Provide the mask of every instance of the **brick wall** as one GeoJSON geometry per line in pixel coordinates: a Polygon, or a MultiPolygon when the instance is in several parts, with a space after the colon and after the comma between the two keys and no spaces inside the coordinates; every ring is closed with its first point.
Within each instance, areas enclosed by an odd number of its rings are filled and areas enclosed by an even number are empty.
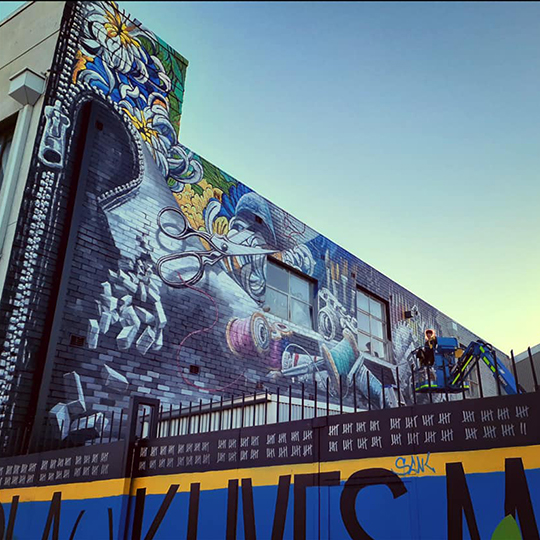
{"type": "MultiPolygon", "coordinates": [[[[133,395],[148,395],[174,405],[263,390],[285,392],[291,384],[296,395],[304,388],[308,396],[328,391],[333,401],[352,402],[351,369],[359,364],[358,377],[371,376],[373,407],[382,405],[375,389],[383,383],[397,387],[397,375],[405,401],[412,402],[409,362],[411,350],[423,343],[424,329],[435,328],[439,335],[454,336],[466,345],[477,336],[262,197],[179,142],[178,135],[186,61],[138,24],[128,26],[139,46],[116,46],[109,34],[97,31],[107,21],[105,11],[127,18],[112,5],[79,4],[67,8],[48,93],[49,112],[69,126],[57,143],[65,164],[60,168],[40,159],[44,145],[50,144],[50,117],[42,119],[11,267],[3,299],[3,330],[21,322],[25,337],[18,342],[9,334],[4,345],[3,362],[17,367],[8,378],[3,391],[8,411],[18,404],[23,422],[25,412],[55,420],[59,437],[68,437],[82,418],[102,429],[133,395]],[[267,257],[312,282],[312,324],[302,325],[278,317],[269,307],[267,284],[267,257]],[[383,304],[387,324],[387,354],[378,356],[359,339],[357,351],[350,345],[339,371],[344,380],[341,390],[328,358],[347,348],[349,330],[357,341],[356,294],[361,289],[383,304]],[[17,319],[16,297],[21,291],[21,271],[31,268],[31,306],[25,319],[17,319]],[[302,354],[304,373],[290,375],[287,352],[302,354]],[[188,226],[202,235],[178,235],[182,216],[188,226]],[[198,260],[203,263],[200,279],[186,284],[198,260]],[[27,260],[30,245],[37,245],[36,257],[27,260]],[[181,257],[190,252],[198,253],[190,263],[181,257]],[[82,119],[91,108],[87,129],[82,119]],[[408,319],[404,311],[415,311],[408,319]]],[[[484,382],[484,393],[495,393],[491,377],[484,382]]],[[[359,391],[360,406],[368,407],[366,389],[359,391]]]]}

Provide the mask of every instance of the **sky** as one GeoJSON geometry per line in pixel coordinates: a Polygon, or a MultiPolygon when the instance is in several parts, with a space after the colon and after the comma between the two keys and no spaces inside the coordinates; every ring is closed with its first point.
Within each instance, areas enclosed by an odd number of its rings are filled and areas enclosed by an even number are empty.
{"type": "MultiPolygon", "coordinates": [[[[127,10],[189,60],[181,130],[181,142],[502,350],[518,353],[540,342],[540,125],[539,111],[540,63],[540,4],[523,2],[457,3],[298,2],[118,2],[127,10]]],[[[1,2],[0,18],[22,2],[1,2]]]]}

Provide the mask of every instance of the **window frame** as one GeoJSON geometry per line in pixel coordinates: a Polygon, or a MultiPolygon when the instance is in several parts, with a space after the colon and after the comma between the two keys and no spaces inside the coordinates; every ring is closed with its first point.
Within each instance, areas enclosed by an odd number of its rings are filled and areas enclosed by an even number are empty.
{"type": "Polygon", "coordinates": [[[308,330],[313,331],[315,327],[314,324],[315,319],[316,303],[317,281],[313,278],[303,273],[297,269],[288,265],[277,259],[267,257],[266,289],[265,298],[265,306],[269,308],[269,313],[274,316],[282,320],[308,330]],[[287,318],[284,318],[271,310],[267,300],[267,294],[268,288],[272,290],[287,296],[287,318]],[[268,267],[271,264],[288,273],[288,291],[286,292],[270,284],[268,278],[268,267]],[[310,322],[309,327],[294,321],[291,318],[291,298],[309,307],[309,318],[310,322]],[[306,302],[299,298],[291,295],[290,276],[292,275],[308,283],[309,289],[309,302],[306,302]]]}
{"type": "Polygon", "coordinates": [[[361,286],[356,286],[355,309],[355,314],[358,325],[357,340],[362,336],[368,337],[370,341],[375,340],[383,345],[384,357],[375,357],[373,350],[367,354],[379,360],[391,364],[392,347],[391,346],[392,341],[391,336],[389,302],[361,286]],[[369,333],[360,328],[359,314],[368,315],[369,323],[369,333]],[[372,330],[372,318],[382,324],[382,338],[378,337],[372,330]],[[358,302],[358,296],[359,292],[368,298],[368,310],[359,307],[358,302]],[[381,306],[381,318],[371,312],[371,307],[369,303],[372,300],[381,306]]]}

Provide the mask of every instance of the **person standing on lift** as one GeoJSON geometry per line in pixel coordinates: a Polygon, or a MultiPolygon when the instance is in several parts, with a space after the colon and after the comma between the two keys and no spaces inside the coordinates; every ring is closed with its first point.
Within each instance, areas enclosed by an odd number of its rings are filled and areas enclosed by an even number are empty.
{"type": "Polygon", "coordinates": [[[426,368],[424,367],[432,368],[435,359],[434,354],[437,343],[437,339],[436,335],[435,330],[431,329],[426,329],[425,334],[425,342],[424,347],[417,350],[416,356],[419,361],[421,367],[426,368]]]}

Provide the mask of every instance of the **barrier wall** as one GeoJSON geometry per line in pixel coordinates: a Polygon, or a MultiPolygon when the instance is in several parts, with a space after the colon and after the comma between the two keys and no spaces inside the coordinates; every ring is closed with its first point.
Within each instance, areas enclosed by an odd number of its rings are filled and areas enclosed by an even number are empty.
{"type": "Polygon", "coordinates": [[[62,450],[54,453],[20,457],[0,461],[0,530],[4,529],[6,538],[134,539],[169,539],[181,537],[204,540],[240,538],[344,539],[474,538],[538,539],[538,518],[540,511],[540,434],[536,420],[540,407],[537,393],[513,397],[470,400],[465,407],[452,403],[317,418],[310,420],[177,437],[142,439],[128,452],[122,442],[62,450]]]}

